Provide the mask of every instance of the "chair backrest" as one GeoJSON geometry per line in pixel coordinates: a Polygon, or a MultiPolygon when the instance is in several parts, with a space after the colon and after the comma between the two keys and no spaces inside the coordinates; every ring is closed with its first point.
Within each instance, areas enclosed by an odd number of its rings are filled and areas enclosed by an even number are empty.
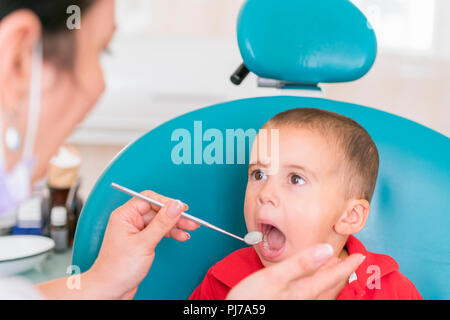
{"type": "MultiPolygon", "coordinates": [[[[284,110],[300,107],[313,107],[334,111],[353,118],[366,128],[378,146],[381,160],[379,176],[372,204],[372,210],[365,229],[357,235],[369,250],[391,255],[400,263],[400,271],[412,280],[425,298],[450,299],[450,215],[450,139],[438,133],[406,119],[366,107],[318,98],[284,97],[280,96],[239,100],[217,105],[192,112],[168,122],[153,130],[128,146],[112,161],[99,180],[90,195],[82,212],[76,233],[74,248],[73,263],[85,271],[92,265],[98,253],[110,213],[130,198],[109,187],[111,183],[115,182],[136,190],[151,189],[159,193],[182,200],[189,204],[191,213],[237,234],[246,233],[243,215],[243,204],[247,178],[248,152],[246,156],[246,164],[237,164],[237,153],[232,160],[225,158],[227,142],[227,129],[258,129],[272,116],[284,110]],[[204,153],[212,142],[207,140],[211,133],[216,136],[220,133],[223,138],[223,164],[207,164],[208,158],[204,153]],[[172,154],[182,135],[187,139],[190,134],[192,151],[190,156],[192,164],[175,164],[172,154]]],[[[192,233],[192,238],[186,243],[179,243],[171,239],[164,239],[157,249],[157,256],[149,274],[139,287],[136,299],[186,299],[200,282],[209,267],[232,251],[242,246],[238,241],[205,228],[201,228],[192,233]]]]}
{"type": "Polygon", "coordinates": [[[249,70],[261,77],[294,83],[309,84],[344,82],[356,80],[365,75],[370,69],[375,61],[377,50],[377,43],[374,31],[369,22],[356,6],[348,0],[246,0],[239,14],[237,26],[237,34],[239,49],[245,65],[249,70]]]}

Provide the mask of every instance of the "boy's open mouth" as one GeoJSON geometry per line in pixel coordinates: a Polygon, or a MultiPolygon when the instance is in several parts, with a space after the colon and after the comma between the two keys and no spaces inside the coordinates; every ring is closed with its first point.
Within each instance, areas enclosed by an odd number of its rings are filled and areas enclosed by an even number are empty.
{"type": "Polygon", "coordinates": [[[267,259],[271,260],[277,258],[284,251],[286,240],[284,233],[274,225],[266,221],[266,223],[260,223],[260,230],[263,235],[263,241],[260,242],[259,247],[262,256],[267,259]]]}

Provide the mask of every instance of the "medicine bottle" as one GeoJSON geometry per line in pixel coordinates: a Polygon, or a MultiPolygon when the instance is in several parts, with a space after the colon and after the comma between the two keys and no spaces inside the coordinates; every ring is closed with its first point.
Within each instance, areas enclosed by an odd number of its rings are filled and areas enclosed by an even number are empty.
{"type": "Polygon", "coordinates": [[[56,206],[52,208],[50,218],[50,237],[54,240],[55,244],[54,252],[61,252],[65,251],[68,247],[68,240],[69,231],[67,225],[67,219],[68,213],[66,208],[62,206],[56,206]]]}

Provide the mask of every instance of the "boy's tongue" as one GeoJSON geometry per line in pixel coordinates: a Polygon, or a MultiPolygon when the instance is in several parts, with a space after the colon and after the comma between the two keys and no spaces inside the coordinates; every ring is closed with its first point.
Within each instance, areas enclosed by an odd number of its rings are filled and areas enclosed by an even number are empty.
{"type": "Polygon", "coordinates": [[[267,237],[267,242],[269,246],[272,250],[276,251],[280,250],[283,246],[286,240],[284,234],[276,228],[272,227],[270,231],[268,232],[267,237]]]}

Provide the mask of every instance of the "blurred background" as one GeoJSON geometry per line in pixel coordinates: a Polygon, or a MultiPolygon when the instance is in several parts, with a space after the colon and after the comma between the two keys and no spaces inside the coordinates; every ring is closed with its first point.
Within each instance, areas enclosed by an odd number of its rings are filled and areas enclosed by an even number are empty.
{"type": "MultiPolygon", "coordinates": [[[[83,158],[81,173],[82,183],[79,195],[86,197],[96,180],[110,160],[129,142],[169,119],[198,108],[229,100],[255,96],[284,94],[275,89],[257,88],[255,75],[251,75],[241,86],[235,86],[228,80],[231,74],[241,62],[236,37],[236,20],[243,0],[117,0],[116,12],[118,29],[111,48],[111,54],[103,57],[107,90],[97,107],[70,138],[68,142],[76,146],[83,158]]],[[[368,17],[377,34],[379,51],[375,65],[365,77],[355,82],[322,86],[326,98],[362,104],[393,113],[418,122],[445,135],[450,136],[450,21],[447,16],[450,11],[450,0],[352,0],[368,17]]]]}

